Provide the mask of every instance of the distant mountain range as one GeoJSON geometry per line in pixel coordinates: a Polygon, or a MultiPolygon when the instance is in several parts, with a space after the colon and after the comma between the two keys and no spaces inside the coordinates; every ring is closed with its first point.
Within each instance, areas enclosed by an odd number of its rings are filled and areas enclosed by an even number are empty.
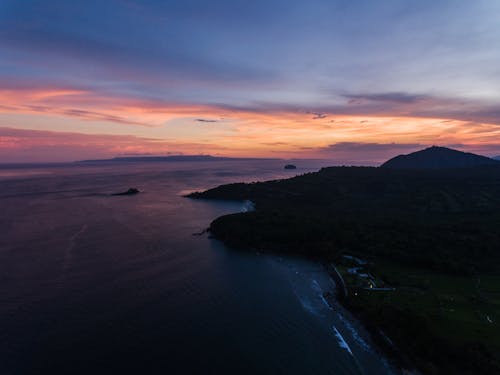
{"type": "MultiPolygon", "coordinates": [[[[114,162],[184,162],[197,162],[204,161],[202,162],[219,161],[244,160],[255,160],[258,158],[239,158],[223,157],[219,157],[208,155],[172,155],[170,156],[141,156],[119,157],[112,158],[108,159],[104,159],[86,160],[79,161],[76,163],[91,163],[114,162]]],[[[269,158],[265,160],[270,160],[269,158]]]]}
{"type": "Polygon", "coordinates": [[[454,168],[466,168],[482,166],[492,166],[490,165],[500,166],[500,160],[497,160],[483,156],[464,152],[444,147],[433,146],[423,150],[405,155],[399,155],[387,161],[381,165],[382,168],[405,169],[431,169],[454,168]]]}
{"type": "MultiPolygon", "coordinates": [[[[500,166],[500,155],[496,157],[492,158],[443,147],[432,146],[423,150],[405,155],[400,155],[390,159],[381,165],[382,168],[405,169],[431,169],[454,168],[464,168],[493,165],[500,166]]],[[[112,163],[123,162],[127,163],[136,162],[196,162],[256,160],[264,160],[261,158],[241,158],[223,157],[207,155],[172,155],[168,156],[138,156],[118,157],[107,159],[85,160],[79,161],[76,163],[112,163]]],[[[278,160],[280,159],[264,158],[267,160],[278,160]]]]}

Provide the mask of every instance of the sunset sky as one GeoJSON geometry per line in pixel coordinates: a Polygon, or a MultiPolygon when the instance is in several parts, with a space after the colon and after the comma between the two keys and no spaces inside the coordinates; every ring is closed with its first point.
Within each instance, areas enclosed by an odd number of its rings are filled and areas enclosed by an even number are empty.
{"type": "Polygon", "coordinates": [[[303,1],[287,0],[164,0],[95,0],[78,1],[56,0],[1,0],[0,11],[0,162],[63,161],[131,155],[205,154],[209,155],[331,159],[337,163],[371,163],[431,145],[448,146],[492,156],[500,154],[500,0],[390,0],[372,1],[332,0],[303,1]]]}

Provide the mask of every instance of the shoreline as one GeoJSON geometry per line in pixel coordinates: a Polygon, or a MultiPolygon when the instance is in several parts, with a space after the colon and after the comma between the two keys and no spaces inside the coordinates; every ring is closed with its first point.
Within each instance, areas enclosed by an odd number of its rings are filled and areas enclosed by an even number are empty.
{"type": "MultiPolygon", "coordinates": [[[[354,311],[351,311],[345,303],[349,297],[348,288],[340,273],[332,262],[326,262],[317,258],[311,258],[300,255],[269,251],[254,248],[242,249],[234,246],[219,238],[213,234],[210,226],[201,233],[220,242],[231,251],[240,251],[253,253],[256,255],[263,255],[276,256],[281,259],[285,258],[292,259],[298,259],[306,261],[311,261],[321,266],[326,277],[330,280],[331,286],[328,291],[322,294],[322,298],[324,302],[340,322],[344,329],[348,331],[353,340],[367,352],[366,357],[371,356],[368,354],[375,353],[388,371],[387,374],[408,375],[422,375],[416,368],[408,369],[409,365],[402,357],[402,353],[397,348],[388,346],[382,339],[380,328],[375,332],[369,329],[361,317],[357,316],[354,311]],[[331,268],[335,271],[332,275],[331,268]]],[[[360,363],[359,359],[351,352],[351,348],[347,348],[362,373],[365,374],[365,369],[360,363]]],[[[345,342],[345,339],[334,325],[334,335],[339,334],[341,339],[345,342]]],[[[242,200],[243,203],[252,202],[248,200],[242,200]]],[[[342,346],[341,342],[339,338],[339,345],[342,346]]],[[[371,359],[366,358],[368,363],[371,359]]],[[[253,205],[252,210],[256,210],[253,205]]],[[[389,340],[385,335],[386,340],[389,340]]],[[[243,210],[241,212],[247,212],[243,210]]]]}
{"type": "Polygon", "coordinates": [[[392,373],[406,375],[422,375],[419,371],[406,360],[401,352],[381,330],[380,328],[376,331],[369,328],[364,320],[353,311],[349,309],[347,302],[349,297],[347,287],[340,274],[333,263],[323,263],[326,272],[335,286],[333,292],[325,293],[324,298],[333,311],[337,313],[340,319],[349,330],[355,340],[360,340],[377,354],[381,356],[381,359],[392,373]],[[337,276],[332,275],[331,268],[335,270],[337,276]],[[339,281],[341,285],[339,290],[339,281]]]}
{"type": "MultiPolygon", "coordinates": [[[[284,255],[294,255],[328,264],[333,261],[347,283],[349,297],[337,299],[341,305],[364,324],[379,348],[390,356],[403,369],[434,374],[443,373],[496,373],[500,371],[499,337],[495,318],[499,312],[496,296],[500,285],[495,255],[499,234],[495,223],[499,218],[498,184],[500,169],[452,169],[411,171],[385,168],[345,168],[332,167],[289,179],[248,184],[236,183],[223,185],[189,196],[196,199],[250,199],[257,204],[257,211],[246,214],[235,214],[218,217],[210,225],[212,234],[230,247],[284,255]],[[339,258],[345,254],[360,254],[377,262],[360,268],[353,259],[344,261],[339,258]],[[476,284],[478,274],[485,274],[480,290],[476,284]]],[[[338,280],[337,292],[343,289],[338,280]]]]}
{"type": "MultiPolygon", "coordinates": [[[[268,253],[263,251],[250,251],[249,255],[259,255],[268,258],[278,274],[286,278],[290,284],[292,291],[301,307],[314,319],[331,338],[334,351],[339,350],[345,353],[345,358],[353,367],[353,373],[365,375],[395,375],[404,374],[390,360],[384,353],[380,351],[360,322],[337,301],[335,297],[337,285],[328,273],[321,261],[298,256],[268,253]]],[[[228,247],[228,251],[238,251],[228,247]]]]}

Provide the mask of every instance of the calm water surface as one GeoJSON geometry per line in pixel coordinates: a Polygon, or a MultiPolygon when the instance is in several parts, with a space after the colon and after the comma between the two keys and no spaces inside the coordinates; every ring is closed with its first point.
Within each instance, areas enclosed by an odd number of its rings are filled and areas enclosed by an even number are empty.
{"type": "Polygon", "coordinates": [[[270,179],[317,170],[324,162],[301,162],[297,171],[284,171],[282,161],[184,162],[51,166],[0,169],[0,374],[124,374],[387,374],[387,368],[341,316],[325,304],[321,294],[334,286],[319,265],[305,261],[231,251],[205,235],[192,235],[205,229],[213,219],[221,215],[246,209],[244,202],[208,202],[181,198],[182,193],[230,182],[270,179]],[[145,193],[133,196],[108,196],[135,186],[145,193]]]}

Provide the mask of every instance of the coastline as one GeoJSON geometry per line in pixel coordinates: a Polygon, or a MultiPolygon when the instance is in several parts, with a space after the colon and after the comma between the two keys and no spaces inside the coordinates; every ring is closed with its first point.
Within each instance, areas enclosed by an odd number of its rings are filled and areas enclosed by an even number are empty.
{"type": "MultiPolygon", "coordinates": [[[[258,249],[253,248],[242,251],[257,256],[266,256],[278,267],[275,272],[279,273],[288,272],[291,284],[298,301],[306,311],[314,316],[333,337],[339,347],[346,352],[346,356],[350,357],[360,374],[367,375],[416,375],[420,373],[406,370],[396,359],[377,342],[362,320],[346,307],[338,297],[339,285],[326,268],[325,263],[319,260],[296,255],[270,252],[262,248],[258,249]],[[309,264],[304,268],[303,263],[309,264]]],[[[238,252],[243,250],[231,246],[211,234],[209,229],[208,236],[222,243],[230,251],[238,252]]]]}
{"type": "MultiPolygon", "coordinates": [[[[364,367],[359,362],[370,362],[374,359],[367,359],[371,354],[375,354],[382,363],[386,371],[385,375],[422,375],[416,369],[410,370],[405,368],[400,352],[390,348],[388,345],[384,345],[380,335],[381,331],[370,331],[364,321],[352,311],[348,307],[346,303],[349,297],[348,288],[341,274],[332,262],[326,262],[316,259],[310,259],[307,257],[280,253],[276,254],[273,251],[267,251],[264,249],[250,249],[257,255],[263,254],[270,255],[276,255],[281,259],[292,259],[296,258],[305,261],[311,261],[320,264],[331,285],[327,292],[322,293],[321,297],[325,304],[336,316],[341,323],[342,327],[333,326],[333,333],[337,337],[339,346],[347,350],[362,374],[371,374],[366,372],[364,367]],[[366,355],[360,355],[360,351],[354,354],[341,332],[337,329],[340,328],[344,333],[348,332],[351,337],[366,351],[366,355]]],[[[222,243],[231,251],[239,251],[239,248],[233,246],[215,235],[210,226],[200,233],[195,233],[192,235],[202,235],[207,234],[209,238],[213,238],[222,243]]],[[[240,213],[255,211],[255,203],[247,199],[241,201],[242,205],[240,213]]],[[[189,194],[183,197],[190,198],[189,194]]]]}
{"type": "Polygon", "coordinates": [[[500,278],[496,272],[497,264],[495,243],[500,239],[495,223],[499,220],[498,200],[484,198],[498,196],[499,169],[454,169],[412,171],[383,168],[366,168],[333,167],[288,179],[260,182],[250,184],[234,183],[191,194],[190,198],[215,200],[222,199],[238,200],[251,199],[258,209],[253,212],[225,215],[214,220],[210,226],[213,235],[231,248],[285,255],[295,255],[325,263],[334,261],[349,289],[349,297],[338,301],[362,322],[380,348],[399,363],[401,368],[415,368],[428,374],[451,373],[476,374],[479,368],[483,373],[497,373],[500,369],[497,316],[500,278]],[[364,267],[339,259],[344,253],[369,258],[371,263],[364,267]],[[479,290],[475,273],[480,273],[483,282],[479,290]],[[449,197],[461,197],[450,205],[449,197]],[[456,326],[464,327],[457,333],[456,326]]]}
{"type": "Polygon", "coordinates": [[[326,301],[330,306],[338,315],[351,332],[352,335],[363,342],[372,350],[380,356],[381,360],[385,362],[388,370],[395,374],[412,375],[422,375],[408,361],[404,359],[402,353],[394,346],[389,344],[390,339],[380,330],[369,329],[367,322],[363,321],[362,317],[358,315],[350,309],[347,302],[349,297],[343,290],[347,291],[347,287],[340,274],[332,263],[324,263],[325,270],[335,287],[333,292],[330,292],[324,296],[326,301]],[[331,266],[335,269],[338,277],[332,275],[331,266]],[[339,276],[340,278],[341,288],[339,288],[339,276]]]}
{"type": "MultiPolygon", "coordinates": [[[[363,321],[351,311],[343,303],[349,298],[348,287],[341,274],[337,269],[334,263],[321,261],[316,260],[301,256],[292,256],[285,254],[278,254],[281,260],[286,259],[291,260],[296,257],[301,260],[314,262],[320,264],[324,273],[330,281],[330,286],[327,292],[321,293],[321,298],[324,303],[337,317],[353,339],[368,353],[375,353],[387,371],[387,375],[395,374],[410,375],[421,375],[415,370],[407,370],[402,366],[402,362],[398,356],[386,346],[382,345],[379,341],[374,339],[374,332],[370,332],[363,321]]],[[[367,359],[365,355],[360,358],[355,355],[339,330],[338,323],[333,326],[334,333],[338,340],[339,345],[348,351],[356,365],[362,374],[366,374],[364,367],[360,364],[360,360],[363,362],[372,362],[373,358],[367,359]]],[[[245,212],[256,211],[255,203],[250,200],[243,200],[240,212],[245,212]]],[[[233,251],[238,249],[232,247],[223,240],[216,237],[212,232],[210,226],[197,235],[207,234],[211,237],[221,242],[233,251]]],[[[264,249],[254,249],[255,254],[274,254],[264,249]]],[[[361,352],[355,353],[359,356],[361,352]]]]}

